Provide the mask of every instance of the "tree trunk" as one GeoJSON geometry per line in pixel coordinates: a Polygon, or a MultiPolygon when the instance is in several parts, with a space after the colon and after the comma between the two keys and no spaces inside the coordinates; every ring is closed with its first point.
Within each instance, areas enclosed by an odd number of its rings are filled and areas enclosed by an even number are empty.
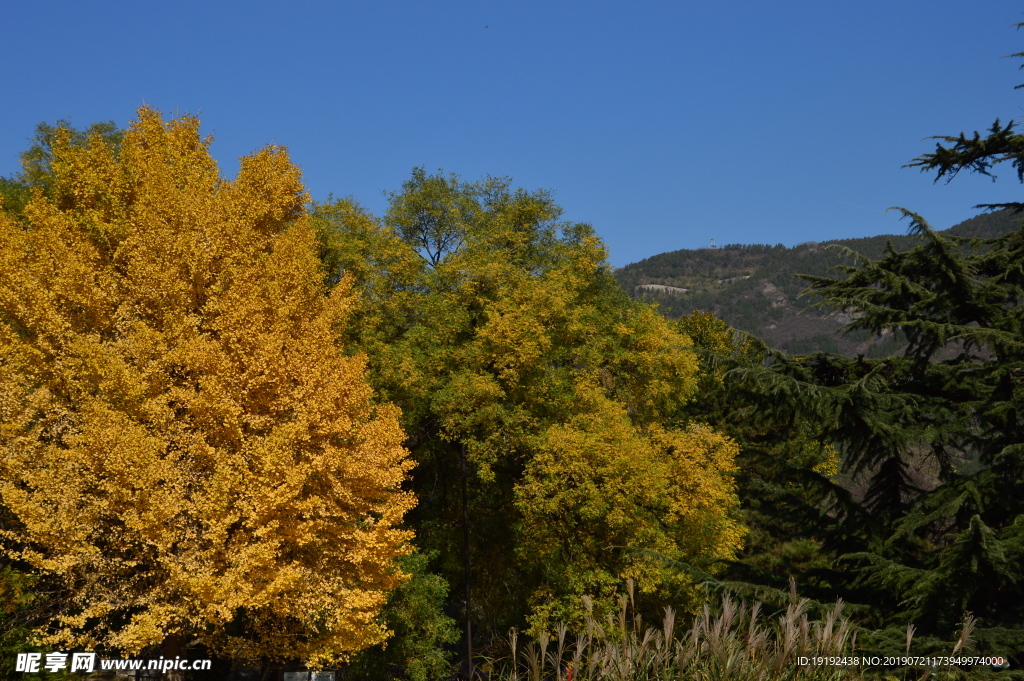
{"type": "MultiPolygon", "coordinates": [[[[165,639],[161,647],[161,654],[164,661],[174,660],[175,661],[182,659],[184,651],[183,639],[178,634],[172,634],[165,639]]],[[[184,671],[177,669],[170,669],[163,671],[161,677],[163,681],[184,681],[184,671]]]]}
{"type": "Polygon", "coordinates": [[[463,544],[464,577],[465,589],[465,629],[467,664],[467,681],[472,681],[474,674],[471,617],[470,568],[469,534],[468,483],[468,476],[466,452],[464,444],[460,444],[462,476],[463,544]]]}

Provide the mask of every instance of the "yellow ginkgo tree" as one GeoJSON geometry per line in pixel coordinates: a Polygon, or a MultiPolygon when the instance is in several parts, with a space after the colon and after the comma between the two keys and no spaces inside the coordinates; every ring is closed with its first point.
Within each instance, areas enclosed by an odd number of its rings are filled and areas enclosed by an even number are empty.
{"type": "Polygon", "coordinates": [[[326,293],[299,173],[282,148],[271,146],[243,159],[236,180],[222,179],[192,116],[166,122],[154,109],[143,108],[117,146],[97,135],[83,145],[58,132],[51,151],[52,185],[32,196],[22,223],[0,216],[0,500],[13,519],[2,531],[6,555],[48,580],[64,595],[61,606],[38,632],[42,643],[134,653],[159,644],[166,654],[198,642],[224,654],[253,658],[300,658],[319,665],[382,641],[387,634],[378,622],[379,608],[403,577],[393,560],[406,552],[410,535],[398,526],[415,499],[401,488],[410,467],[395,406],[375,403],[362,357],[341,354],[337,340],[353,300],[344,283],[326,293]]]}

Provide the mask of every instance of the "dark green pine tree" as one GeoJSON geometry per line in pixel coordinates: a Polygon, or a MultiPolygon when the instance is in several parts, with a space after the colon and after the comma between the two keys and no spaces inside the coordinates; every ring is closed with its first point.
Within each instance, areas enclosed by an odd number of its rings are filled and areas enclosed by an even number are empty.
{"type": "Polygon", "coordinates": [[[811,291],[823,296],[823,304],[856,314],[851,326],[876,333],[899,328],[909,341],[902,355],[873,360],[822,355],[789,361],[780,368],[795,376],[798,363],[821,384],[834,383],[822,392],[823,415],[832,422],[829,435],[842,446],[848,470],[871,480],[863,503],[886,531],[873,538],[870,549],[846,557],[863,566],[859,581],[879,589],[895,607],[891,614],[916,618],[923,630],[949,630],[967,610],[982,618],[982,623],[1002,627],[1024,625],[1022,523],[1024,519],[1024,439],[1021,404],[1024,393],[1024,270],[1024,230],[995,239],[965,239],[937,234],[918,216],[908,213],[923,244],[902,254],[890,250],[878,261],[867,261],[845,268],[845,279],[810,277],[811,291]],[[938,471],[937,483],[924,490],[913,483],[909,469],[930,463],[938,471]]]}
{"type": "MultiPolygon", "coordinates": [[[[862,329],[877,334],[898,330],[908,339],[903,354],[879,359],[847,358],[822,354],[797,359],[776,354],[771,379],[760,378],[763,387],[794,381],[812,393],[823,435],[840,445],[847,471],[869,480],[863,503],[874,521],[861,534],[868,548],[843,556],[840,561],[852,567],[860,598],[871,601],[885,622],[915,621],[920,631],[948,635],[968,611],[980,619],[975,635],[983,648],[987,637],[1004,648],[996,653],[1020,656],[1024,649],[1024,478],[1024,229],[991,239],[952,237],[935,232],[921,216],[899,208],[911,222],[910,231],[921,243],[905,253],[889,248],[877,262],[848,251],[855,264],[842,268],[840,277],[805,277],[823,305],[855,315],[847,330],[862,329]],[[938,472],[931,484],[916,483],[911,470],[925,464],[938,472]]],[[[987,135],[942,137],[936,149],[909,164],[950,180],[962,169],[989,174],[998,163],[1010,162],[1024,183],[1024,136],[1015,133],[1015,125],[996,122],[987,135]]],[[[982,207],[1024,210],[1022,201],[982,207]]]]}
{"type": "Polygon", "coordinates": [[[807,368],[782,353],[773,353],[760,340],[737,332],[711,314],[697,312],[679,318],[679,329],[689,336],[701,357],[703,375],[699,401],[683,405],[674,420],[707,422],[729,434],[740,446],[736,481],[742,502],[741,517],[749,530],[742,553],[715,576],[699,573],[688,566],[675,565],[711,587],[782,609],[791,601],[790,579],[797,585],[800,597],[811,599],[812,608],[826,612],[840,596],[862,614],[866,609],[856,601],[857,593],[851,589],[856,576],[842,572],[834,559],[839,555],[867,550],[872,517],[849,491],[830,478],[827,464],[834,453],[823,433],[825,420],[819,412],[824,388],[810,377],[807,368]],[[783,363],[793,371],[781,373],[783,363]]]}
{"type": "MultiPolygon", "coordinates": [[[[964,238],[937,233],[918,215],[901,208],[919,245],[900,253],[891,246],[875,261],[846,250],[852,261],[833,277],[803,277],[821,305],[853,314],[847,331],[900,332],[908,343],[900,355],[876,359],[820,353],[803,357],[768,351],[767,367],[734,364],[726,377],[730,418],[751,428],[734,434],[743,442],[746,468],[741,476],[750,520],[775,534],[773,551],[794,540],[811,539],[833,560],[826,578],[796,585],[802,594],[824,601],[839,595],[854,604],[863,624],[904,634],[907,623],[914,623],[922,636],[950,637],[968,612],[979,619],[973,635],[979,653],[1009,656],[1015,669],[1024,664],[1024,298],[1024,228],[997,238],[964,238]],[[787,456],[801,440],[834,443],[842,453],[844,474],[864,480],[864,492],[855,498],[787,456]]],[[[1017,124],[996,122],[987,134],[940,137],[936,149],[909,164],[949,181],[962,170],[989,174],[1001,163],[1010,163],[1024,184],[1024,135],[1017,133],[1017,124]]],[[[762,586],[778,586],[779,575],[756,574],[758,555],[730,568],[730,576],[762,586]]],[[[1024,201],[979,207],[1008,209],[1024,215],[1024,201]]],[[[861,639],[883,645],[885,634],[861,639]]]]}

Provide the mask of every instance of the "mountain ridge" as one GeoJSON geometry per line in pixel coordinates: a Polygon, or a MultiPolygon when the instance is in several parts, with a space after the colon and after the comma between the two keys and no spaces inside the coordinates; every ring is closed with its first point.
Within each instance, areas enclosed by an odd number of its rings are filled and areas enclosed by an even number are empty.
{"type": "MultiPolygon", "coordinates": [[[[852,318],[846,313],[814,307],[815,299],[802,294],[807,285],[794,275],[836,276],[831,267],[854,262],[841,246],[872,259],[879,259],[889,243],[897,251],[909,250],[920,241],[916,236],[887,234],[877,236],[802,243],[795,246],[756,244],[730,244],[719,248],[683,249],[657,254],[615,270],[614,275],[619,284],[630,296],[656,302],[662,314],[674,318],[699,310],[713,312],[735,328],[759,337],[771,347],[796,354],[824,351],[851,356],[880,356],[897,351],[902,344],[899,334],[888,332],[875,336],[863,331],[843,334],[841,330],[852,318]]],[[[940,232],[944,234],[963,237],[992,238],[1020,228],[1024,216],[1008,210],[980,214],[940,232]]]]}

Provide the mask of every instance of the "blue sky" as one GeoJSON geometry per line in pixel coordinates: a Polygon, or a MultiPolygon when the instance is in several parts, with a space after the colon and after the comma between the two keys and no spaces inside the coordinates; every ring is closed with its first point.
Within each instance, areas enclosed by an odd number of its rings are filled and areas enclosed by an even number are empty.
{"type": "Polygon", "coordinates": [[[974,215],[973,204],[1017,199],[1020,188],[1008,167],[996,183],[981,177],[960,177],[947,186],[902,165],[933,147],[926,136],[987,128],[995,118],[1023,118],[1020,61],[999,57],[1024,50],[1024,33],[1012,29],[1024,6],[1003,0],[704,2],[364,0],[360,2],[68,1],[5,3],[0,18],[0,55],[6,65],[0,118],[0,175],[12,175],[37,122],[66,118],[81,127],[103,119],[126,125],[141,104],[199,115],[225,175],[237,171],[237,158],[271,142],[287,145],[314,198],[352,195],[376,213],[386,206],[382,193],[399,187],[414,165],[455,172],[469,180],[491,175],[511,176],[517,186],[552,189],[568,220],[591,222],[609,246],[611,263],[618,266],[667,250],[737,242],[784,243],[899,232],[906,226],[884,208],[898,204],[919,212],[940,228],[974,215]]]}

